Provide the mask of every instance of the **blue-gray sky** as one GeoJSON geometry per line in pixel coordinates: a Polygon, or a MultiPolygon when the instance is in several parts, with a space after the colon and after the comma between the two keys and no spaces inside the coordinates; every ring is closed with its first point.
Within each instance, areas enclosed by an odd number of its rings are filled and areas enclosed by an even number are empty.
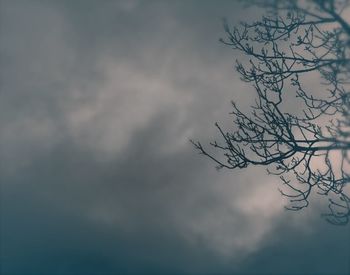
{"type": "Polygon", "coordinates": [[[338,227],[329,224],[319,217],[326,204],[317,198],[307,210],[297,213],[285,212],[283,206],[288,202],[278,193],[279,181],[266,175],[263,169],[252,169],[241,171],[216,171],[213,163],[198,155],[189,142],[189,138],[199,138],[206,143],[215,135],[215,120],[229,127],[230,100],[234,99],[244,108],[254,101],[254,90],[240,80],[233,68],[237,53],[219,43],[218,39],[224,35],[221,21],[224,16],[233,24],[254,18],[258,12],[243,8],[233,1],[42,1],[1,0],[0,5],[0,80],[1,164],[0,168],[1,190],[1,272],[5,274],[184,273],[323,274],[349,274],[350,241],[349,227],[338,227]]]}

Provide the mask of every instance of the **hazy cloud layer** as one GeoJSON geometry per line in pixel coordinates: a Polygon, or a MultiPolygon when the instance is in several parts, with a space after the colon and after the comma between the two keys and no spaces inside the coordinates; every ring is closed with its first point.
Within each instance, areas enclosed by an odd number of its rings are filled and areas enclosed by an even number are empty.
{"type": "Polygon", "coordinates": [[[228,17],[233,23],[255,16],[252,11],[243,9],[231,1],[2,1],[0,10],[1,98],[0,104],[1,138],[1,268],[4,273],[127,272],[266,272],[349,272],[349,235],[347,229],[330,226],[319,218],[321,202],[301,213],[290,213],[283,210],[284,201],[277,191],[278,180],[266,176],[263,170],[231,171],[217,172],[212,163],[198,155],[189,144],[189,138],[199,138],[205,142],[215,135],[214,121],[221,121],[223,125],[230,126],[229,101],[236,98],[244,108],[253,101],[254,94],[251,88],[241,82],[232,68],[236,57],[232,51],[217,42],[222,35],[221,17],[228,17]]]}

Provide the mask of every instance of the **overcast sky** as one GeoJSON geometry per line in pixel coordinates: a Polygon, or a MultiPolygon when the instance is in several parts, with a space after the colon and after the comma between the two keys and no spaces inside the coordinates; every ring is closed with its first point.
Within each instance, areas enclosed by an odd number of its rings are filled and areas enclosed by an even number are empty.
{"type": "Polygon", "coordinates": [[[69,1],[1,0],[0,5],[0,80],[1,164],[0,168],[1,190],[1,273],[8,274],[167,273],[277,273],[345,274],[349,271],[350,243],[349,228],[330,225],[320,217],[325,208],[323,201],[316,199],[308,209],[297,213],[285,211],[286,199],[280,196],[278,179],[269,177],[263,169],[253,168],[241,171],[217,171],[213,163],[199,155],[188,142],[191,137],[208,143],[216,134],[214,123],[219,120],[225,127],[230,127],[230,100],[235,99],[243,109],[254,101],[254,90],[247,84],[242,83],[233,67],[237,53],[217,41],[223,35],[222,18],[226,17],[232,24],[255,18],[256,11],[244,9],[233,1],[69,1]]]}

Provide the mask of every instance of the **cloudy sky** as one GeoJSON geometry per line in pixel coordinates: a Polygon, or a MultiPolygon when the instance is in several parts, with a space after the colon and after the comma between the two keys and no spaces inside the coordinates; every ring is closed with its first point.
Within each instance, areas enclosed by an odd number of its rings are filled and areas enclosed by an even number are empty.
{"type": "Polygon", "coordinates": [[[243,109],[254,101],[254,91],[249,85],[242,83],[233,68],[237,53],[217,41],[223,35],[222,18],[226,17],[231,24],[256,17],[257,11],[245,9],[232,1],[68,1],[1,0],[0,5],[0,84],[1,90],[0,111],[1,133],[0,137],[1,157],[0,175],[1,183],[1,273],[6,274],[84,274],[144,273],[258,273],[265,274],[326,273],[344,274],[349,272],[350,243],[349,228],[330,225],[320,217],[326,205],[317,197],[308,209],[297,213],[285,211],[283,206],[289,203],[278,192],[279,180],[266,176],[265,170],[253,168],[242,171],[217,171],[210,161],[198,155],[189,142],[191,137],[208,143],[216,134],[214,123],[219,120],[225,127],[230,127],[230,100],[235,99],[243,109]]]}

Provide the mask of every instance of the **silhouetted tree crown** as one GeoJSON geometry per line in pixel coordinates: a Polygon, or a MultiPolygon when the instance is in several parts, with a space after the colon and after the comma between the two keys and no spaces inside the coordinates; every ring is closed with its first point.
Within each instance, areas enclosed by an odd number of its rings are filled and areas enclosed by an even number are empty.
{"type": "Polygon", "coordinates": [[[324,214],[330,222],[338,224],[347,224],[350,216],[350,198],[345,194],[345,189],[350,180],[350,93],[349,89],[350,75],[350,31],[349,8],[349,1],[334,0],[288,1],[249,1],[250,4],[267,8],[266,14],[258,21],[250,23],[245,22],[233,28],[225,21],[224,28],[226,37],[220,41],[230,47],[243,53],[247,57],[247,62],[236,62],[236,69],[243,81],[251,83],[257,94],[256,100],[249,113],[243,111],[232,101],[233,130],[225,131],[217,122],[216,126],[222,138],[209,144],[215,150],[210,150],[197,141],[191,141],[201,153],[214,161],[218,168],[245,168],[251,165],[266,165],[269,173],[278,176],[286,187],[279,191],[290,199],[290,204],[287,208],[293,210],[299,210],[309,205],[310,196],[314,191],[328,197],[330,213],[324,214]],[[295,112],[286,111],[288,106],[297,106],[295,112]]]}

